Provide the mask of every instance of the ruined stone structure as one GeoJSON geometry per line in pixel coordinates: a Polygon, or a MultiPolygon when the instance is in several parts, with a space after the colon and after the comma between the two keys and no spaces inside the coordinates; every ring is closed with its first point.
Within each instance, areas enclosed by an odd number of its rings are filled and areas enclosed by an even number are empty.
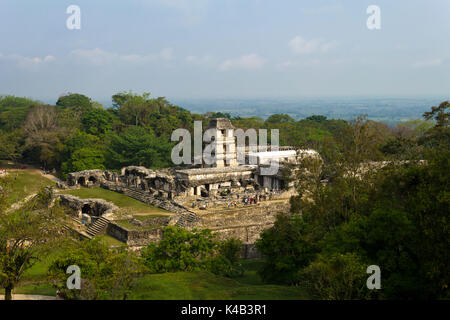
{"type": "MultiPolygon", "coordinates": [[[[69,174],[68,181],[68,186],[102,186],[102,184],[118,184],[142,191],[156,197],[173,200],[180,204],[194,198],[201,197],[216,200],[220,199],[227,194],[243,195],[247,190],[259,195],[273,193],[287,192],[286,197],[290,197],[294,186],[293,182],[288,182],[283,175],[284,164],[295,162],[297,151],[292,148],[284,147],[277,151],[251,152],[247,150],[246,157],[248,163],[256,163],[238,165],[236,161],[236,148],[233,133],[234,128],[228,119],[213,119],[209,126],[217,135],[217,139],[212,142],[215,146],[215,162],[211,165],[203,165],[203,167],[175,168],[154,171],[143,167],[131,166],[122,168],[120,175],[114,172],[98,170],[88,170],[69,174]],[[273,160],[279,161],[279,170],[272,174],[264,174],[262,169],[273,160]]],[[[307,151],[313,155],[315,151],[307,151]]]]}
{"type": "Polygon", "coordinates": [[[96,169],[97,170],[87,170],[78,172],[70,173],[68,176],[68,185],[71,186],[77,185],[85,187],[98,186],[100,185],[100,183],[104,178],[104,172],[105,171],[96,169]]]}
{"type": "MultiPolygon", "coordinates": [[[[111,171],[89,170],[68,174],[68,187],[89,187],[98,186],[120,193],[175,213],[162,224],[164,225],[176,225],[190,229],[197,228],[208,228],[219,234],[220,238],[237,238],[249,245],[254,243],[262,231],[272,226],[278,213],[289,211],[289,197],[295,193],[294,183],[285,176],[284,165],[296,161],[298,152],[292,148],[284,147],[276,151],[268,150],[262,152],[246,151],[246,164],[237,164],[235,138],[233,134],[233,127],[228,119],[213,119],[208,127],[216,133],[215,148],[215,160],[213,164],[187,168],[171,168],[157,171],[138,166],[123,167],[120,174],[111,171]],[[273,159],[279,162],[279,170],[272,174],[264,174],[263,170],[273,159]],[[251,200],[252,204],[247,203],[251,200]]],[[[142,246],[151,241],[156,241],[162,234],[161,229],[155,229],[142,231],[128,230],[112,222],[107,227],[107,233],[132,246],[142,246]]],[[[303,154],[318,155],[315,151],[304,149],[303,154]]],[[[254,255],[252,248],[247,246],[248,255],[254,255]]]]}
{"type": "Polygon", "coordinates": [[[90,223],[94,217],[94,221],[97,217],[98,218],[102,216],[107,217],[119,208],[113,204],[102,199],[82,199],[75,196],[70,195],[66,194],[58,194],[57,196],[60,200],[61,204],[71,208],[79,219],[85,219],[87,223],[90,223]]]}

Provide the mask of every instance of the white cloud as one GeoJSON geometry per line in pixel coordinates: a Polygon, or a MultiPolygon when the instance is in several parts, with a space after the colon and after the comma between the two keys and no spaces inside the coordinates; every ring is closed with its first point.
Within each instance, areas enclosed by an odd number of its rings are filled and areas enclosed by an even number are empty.
{"type": "Polygon", "coordinates": [[[128,54],[126,55],[119,55],[118,58],[119,59],[122,61],[128,62],[137,63],[149,62],[157,60],[157,56],[151,54],[147,55],[132,54],[128,54]]]}
{"type": "Polygon", "coordinates": [[[99,65],[113,62],[115,60],[121,58],[118,54],[110,52],[105,51],[99,48],[94,48],[96,49],[80,49],[74,50],[71,52],[71,56],[75,57],[93,64],[99,65]]]}
{"type": "Polygon", "coordinates": [[[289,45],[292,51],[296,54],[307,54],[319,52],[323,53],[328,51],[337,46],[337,41],[325,41],[318,39],[307,40],[299,36],[297,36],[290,40],[289,45]]]}
{"type": "Polygon", "coordinates": [[[442,59],[438,58],[434,59],[415,62],[412,66],[415,68],[432,67],[434,67],[442,65],[443,61],[442,59]]]}
{"type": "Polygon", "coordinates": [[[50,55],[49,55],[44,58],[44,62],[48,62],[56,60],[55,59],[55,57],[50,55]]]}
{"type": "Polygon", "coordinates": [[[48,55],[42,58],[40,57],[28,57],[16,54],[13,54],[4,56],[4,55],[0,53],[0,58],[6,60],[13,61],[21,68],[33,70],[40,66],[55,60],[55,57],[51,55],[48,55]]]}
{"type": "Polygon", "coordinates": [[[200,56],[196,56],[190,55],[191,56],[187,56],[185,59],[189,64],[193,64],[201,66],[216,66],[217,64],[217,62],[215,58],[209,55],[200,56]]]}
{"type": "Polygon", "coordinates": [[[227,70],[236,68],[237,69],[260,69],[265,64],[266,60],[260,57],[256,54],[247,54],[249,55],[244,55],[236,59],[231,59],[223,61],[219,66],[220,71],[225,71],[227,70]]]}
{"type": "Polygon", "coordinates": [[[304,67],[317,66],[321,64],[321,60],[319,59],[309,59],[307,60],[289,60],[278,64],[277,67],[277,68],[282,69],[286,69],[300,67],[304,67]]]}
{"type": "Polygon", "coordinates": [[[103,65],[107,64],[120,62],[135,63],[144,63],[151,62],[159,60],[170,61],[174,59],[173,53],[173,49],[169,48],[162,49],[159,54],[146,54],[146,55],[130,53],[131,54],[122,54],[111,52],[106,51],[99,48],[93,49],[79,49],[71,51],[71,56],[86,62],[96,65],[103,65]]]}
{"type": "Polygon", "coordinates": [[[322,52],[326,52],[338,46],[338,42],[336,40],[332,40],[334,41],[325,42],[321,44],[320,49],[322,52]]]}
{"type": "Polygon", "coordinates": [[[173,60],[173,49],[171,48],[165,48],[160,51],[160,56],[163,60],[170,61],[168,60],[173,60]]]}

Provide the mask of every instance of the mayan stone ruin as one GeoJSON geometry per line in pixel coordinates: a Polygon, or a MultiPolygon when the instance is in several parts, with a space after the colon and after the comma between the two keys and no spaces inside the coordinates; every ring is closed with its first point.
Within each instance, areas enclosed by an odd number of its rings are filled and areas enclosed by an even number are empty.
{"type": "MultiPolygon", "coordinates": [[[[115,223],[114,212],[117,208],[99,199],[79,199],[65,195],[60,195],[62,202],[75,209],[79,218],[88,224],[87,237],[103,232],[137,249],[153,241],[158,241],[162,235],[162,227],[169,225],[176,225],[190,230],[207,228],[218,234],[220,239],[235,238],[240,239],[246,248],[246,257],[256,254],[252,246],[258,238],[261,232],[272,226],[278,213],[289,211],[289,199],[295,192],[295,184],[289,176],[288,165],[297,162],[298,151],[293,148],[281,147],[276,151],[251,152],[247,150],[245,154],[246,164],[237,163],[235,139],[231,122],[227,119],[213,119],[208,128],[213,128],[218,138],[214,142],[216,146],[215,162],[209,165],[205,164],[159,170],[153,170],[140,166],[130,166],[122,168],[120,173],[100,170],[92,170],[70,173],[67,180],[67,188],[82,188],[99,187],[122,194],[167,211],[171,214],[156,221],[159,227],[149,230],[134,230],[122,227],[115,223]],[[262,169],[272,160],[278,161],[280,167],[275,174],[265,175],[262,169]]],[[[130,224],[140,226],[141,222],[128,215],[130,224]]],[[[314,155],[315,151],[307,150],[314,155]]]]}

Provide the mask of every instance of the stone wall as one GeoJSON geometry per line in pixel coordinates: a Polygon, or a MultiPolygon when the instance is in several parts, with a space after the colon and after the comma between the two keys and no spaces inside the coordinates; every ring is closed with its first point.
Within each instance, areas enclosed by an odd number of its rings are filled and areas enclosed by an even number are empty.
{"type": "Polygon", "coordinates": [[[153,218],[149,218],[142,220],[140,220],[133,218],[129,220],[129,223],[139,227],[159,226],[167,226],[170,220],[170,217],[155,217],[153,218]]]}
{"type": "Polygon", "coordinates": [[[257,205],[250,205],[247,207],[235,209],[228,209],[200,216],[200,221],[193,228],[206,228],[211,229],[213,233],[217,234],[219,240],[226,240],[232,238],[241,240],[243,244],[243,248],[241,254],[242,258],[252,259],[261,257],[260,253],[256,250],[255,243],[260,237],[261,233],[274,225],[277,214],[289,212],[291,205],[287,202],[270,202],[266,203],[262,202],[257,205]]]}
{"type": "Polygon", "coordinates": [[[258,224],[252,225],[232,226],[228,226],[220,228],[211,228],[213,232],[217,234],[219,240],[226,240],[232,238],[239,239],[245,244],[255,244],[256,240],[260,238],[260,234],[267,229],[274,225],[272,223],[268,223],[264,225],[258,224]]]}
{"type": "Polygon", "coordinates": [[[162,239],[162,228],[158,228],[145,230],[129,230],[111,221],[108,225],[106,232],[109,235],[123,242],[132,247],[142,247],[147,245],[152,242],[156,242],[162,239]]]}

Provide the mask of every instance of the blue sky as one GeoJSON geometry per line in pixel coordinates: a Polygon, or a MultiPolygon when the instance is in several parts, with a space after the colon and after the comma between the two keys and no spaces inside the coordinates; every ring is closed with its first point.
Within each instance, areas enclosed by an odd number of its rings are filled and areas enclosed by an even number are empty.
{"type": "Polygon", "coordinates": [[[64,92],[81,92],[97,100],[107,100],[116,92],[131,89],[136,92],[149,91],[152,95],[173,98],[241,98],[324,96],[406,96],[435,95],[448,96],[450,85],[450,0],[419,0],[356,0],[352,1],[324,0],[115,0],[0,0],[0,93],[54,100],[64,92]],[[81,30],[69,30],[66,26],[67,15],[66,8],[73,3],[81,8],[81,30]],[[368,30],[366,8],[373,3],[381,8],[381,30],[368,30]]]}

